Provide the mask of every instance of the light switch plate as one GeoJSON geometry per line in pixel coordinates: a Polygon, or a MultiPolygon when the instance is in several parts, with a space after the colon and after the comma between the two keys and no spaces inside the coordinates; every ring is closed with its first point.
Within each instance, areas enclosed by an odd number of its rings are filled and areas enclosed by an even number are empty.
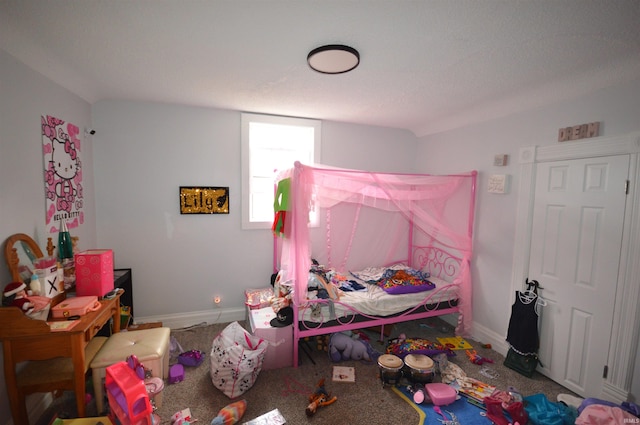
{"type": "Polygon", "coordinates": [[[507,166],[508,156],[507,154],[499,154],[494,156],[494,166],[507,166]]]}

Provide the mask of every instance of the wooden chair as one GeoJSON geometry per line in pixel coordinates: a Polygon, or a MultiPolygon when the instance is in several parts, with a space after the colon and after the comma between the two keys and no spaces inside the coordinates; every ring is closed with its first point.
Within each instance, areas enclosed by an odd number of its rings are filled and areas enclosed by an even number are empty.
{"type": "MultiPolygon", "coordinates": [[[[36,345],[36,341],[45,334],[49,336],[52,344],[56,344],[55,335],[51,335],[50,329],[45,321],[35,320],[26,317],[21,310],[15,307],[1,307],[0,312],[0,338],[3,342],[5,375],[14,423],[19,424],[28,424],[28,417],[25,401],[28,394],[52,392],[59,395],[65,390],[76,391],[73,364],[71,358],[73,346],[61,342],[56,357],[51,358],[51,354],[46,350],[39,348],[42,344],[36,345]],[[18,370],[11,370],[17,363],[29,360],[18,370]],[[67,349],[60,350],[63,345],[67,349]]],[[[98,351],[107,340],[107,337],[94,337],[85,348],[84,370],[86,374],[91,362],[98,351]]]]}

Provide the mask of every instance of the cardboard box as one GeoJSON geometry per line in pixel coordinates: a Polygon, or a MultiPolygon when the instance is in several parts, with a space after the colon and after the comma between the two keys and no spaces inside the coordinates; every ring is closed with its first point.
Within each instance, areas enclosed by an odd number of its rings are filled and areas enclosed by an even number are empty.
{"type": "Polygon", "coordinates": [[[285,367],[289,367],[293,365],[293,325],[279,328],[273,327],[270,324],[271,319],[275,318],[276,314],[270,306],[265,308],[249,310],[249,318],[252,334],[261,338],[268,342],[268,347],[264,356],[263,365],[264,370],[276,369],[285,367]]]}
{"type": "Polygon", "coordinates": [[[114,276],[113,271],[114,267],[113,256],[113,251],[109,249],[94,249],[81,252],[75,255],[76,287],[77,296],[94,295],[101,297],[114,289],[114,276]]]}

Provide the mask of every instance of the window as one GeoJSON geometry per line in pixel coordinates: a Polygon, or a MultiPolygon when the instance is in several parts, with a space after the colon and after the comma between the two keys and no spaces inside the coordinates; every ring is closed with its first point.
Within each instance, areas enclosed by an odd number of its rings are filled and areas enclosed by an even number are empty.
{"type": "Polygon", "coordinates": [[[276,172],[291,168],[296,160],[309,165],[320,161],[321,122],[317,120],[304,119],[243,113],[241,118],[242,154],[242,219],[243,229],[266,229],[272,226],[274,214],[273,208],[274,198],[274,189],[276,172]]]}

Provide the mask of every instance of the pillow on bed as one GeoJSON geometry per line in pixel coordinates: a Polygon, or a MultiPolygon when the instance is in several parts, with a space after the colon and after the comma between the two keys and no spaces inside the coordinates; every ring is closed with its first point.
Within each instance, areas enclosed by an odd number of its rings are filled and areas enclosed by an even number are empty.
{"type": "Polygon", "coordinates": [[[389,269],[384,272],[381,279],[374,283],[376,285],[389,294],[401,294],[414,293],[432,290],[437,286],[428,280],[429,274],[413,269],[399,270],[389,269]]]}

